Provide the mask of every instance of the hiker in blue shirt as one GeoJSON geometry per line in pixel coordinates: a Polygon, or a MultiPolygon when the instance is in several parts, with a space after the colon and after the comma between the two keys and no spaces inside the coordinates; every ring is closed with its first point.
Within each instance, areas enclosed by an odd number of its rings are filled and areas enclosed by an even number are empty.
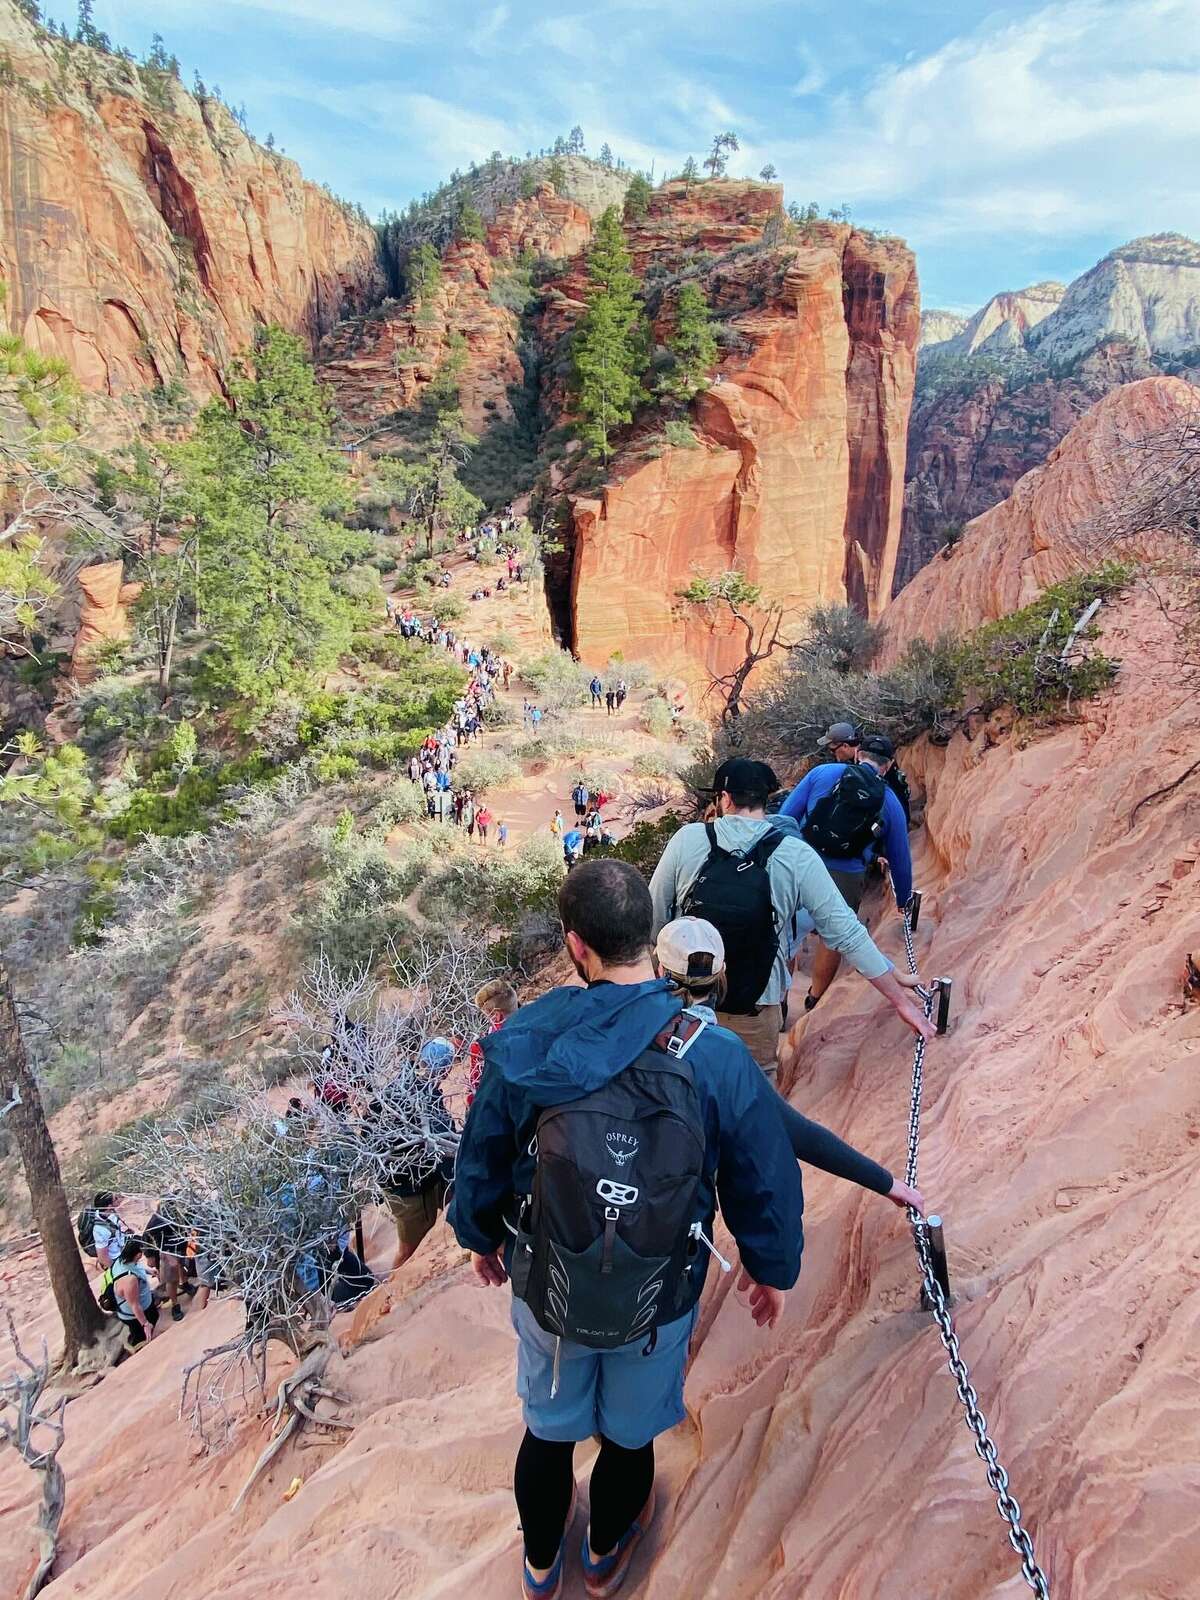
{"type": "MultiPolygon", "coordinates": [[[[648,888],[635,868],[610,858],[583,862],[565,880],[557,903],[572,963],[587,987],[558,987],[522,1008],[481,1042],[486,1066],[459,1143],[450,1224],[482,1284],[501,1287],[513,1270],[512,1318],[519,1339],[518,1382],[527,1430],[517,1458],[514,1485],[525,1545],[524,1594],[530,1600],[560,1594],[566,1531],[574,1493],[573,1452],[577,1441],[601,1436],[590,1487],[590,1524],[580,1552],[588,1594],[613,1594],[654,1511],[654,1437],[684,1420],[683,1391],[688,1344],[707,1268],[716,1205],[738,1246],[753,1319],[761,1327],[774,1326],[801,1265],[803,1200],[797,1166],[777,1108],[777,1096],[740,1041],[725,1029],[680,1017],[683,1003],[669,981],[655,977],[651,954],[653,908],[648,888]],[[665,1288],[648,1302],[651,1317],[629,1341],[601,1348],[547,1331],[548,1306],[557,1314],[557,1282],[529,1269],[527,1250],[514,1247],[518,1225],[539,1230],[539,1215],[522,1204],[538,1185],[557,1183],[562,1164],[537,1165],[535,1136],[549,1138],[541,1113],[597,1095],[634,1096],[626,1068],[658,1050],[665,1062],[676,1052],[655,1042],[680,1027],[690,1030],[678,1069],[658,1068],[664,1088],[671,1072],[692,1084],[697,1184],[690,1206],[684,1258],[665,1248],[670,1263],[687,1260],[665,1288]]],[[[656,1137],[639,1139],[611,1130],[595,1157],[606,1167],[597,1227],[616,1227],[617,1273],[602,1279],[599,1253],[579,1255],[563,1291],[561,1318],[573,1318],[580,1295],[604,1306],[635,1254],[623,1233],[640,1191],[660,1197],[664,1174],[653,1162],[656,1137]]]]}
{"type": "MultiPolygon", "coordinates": [[[[879,856],[887,860],[899,909],[903,912],[912,895],[912,868],[906,817],[900,800],[884,780],[894,760],[894,746],[884,735],[872,734],[861,739],[857,763],[831,762],[812,768],[782,804],[780,815],[797,819],[807,842],[818,852],[838,890],[854,912],[859,912],[870,866],[879,856]],[[843,781],[850,772],[865,785],[865,795],[842,796],[847,786],[843,781]],[[839,834],[846,840],[841,851],[830,843],[839,834]]],[[[840,954],[822,944],[817,947],[805,1009],[811,1011],[831,984],[840,966],[840,954]]]]}

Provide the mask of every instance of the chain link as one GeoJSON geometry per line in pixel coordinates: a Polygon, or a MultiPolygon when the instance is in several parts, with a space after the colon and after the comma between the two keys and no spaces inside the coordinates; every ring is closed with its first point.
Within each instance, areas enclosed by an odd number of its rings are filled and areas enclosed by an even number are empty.
{"type": "MultiPolygon", "coordinates": [[[[1035,1556],[1033,1540],[1022,1524],[1020,1504],[1010,1491],[1007,1470],[1001,1465],[957,1338],[947,1299],[935,1272],[926,1221],[913,1207],[907,1209],[928,1306],[937,1324],[967,1424],[974,1437],[976,1452],[985,1464],[987,1480],[996,1497],[998,1512],[1008,1525],[1008,1539],[1019,1558],[1023,1579],[1039,1600],[1049,1600],[1049,1583],[1035,1556]]],[[[905,1183],[916,1188],[917,1178],[924,1063],[926,1040],[918,1038],[914,1052],[905,1183]]],[[[917,966],[908,910],[903,919],[904,941],[910,972],[916,974],[917,966]]],[[[932,1018],[935,990],[918,989],[927,1020],[932,1018]]]]}

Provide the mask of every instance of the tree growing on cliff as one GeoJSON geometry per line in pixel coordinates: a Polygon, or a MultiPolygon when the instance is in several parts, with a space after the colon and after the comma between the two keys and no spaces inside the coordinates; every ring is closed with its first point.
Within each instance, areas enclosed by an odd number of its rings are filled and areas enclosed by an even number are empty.
{"type": "Polygon", "coordinates": [[[423,242],[411,252],[406,267],[406,273],[409,292],[413,304],[418,307],[425,307],[440,290],[442,279],[442,265],[437,252],[428,242],[423,242]]]}
{"type": "Polygon", "coordinates": [[[716,179],[724,176],[727,169],[729,155],[740,150],[739,140],[734,132],[729,131],[716,134],[709,153],[702,164],[709,172],[711,178],[716,179]]]}
{"type": "Polygon", "coordinates": [[[761,167],[759,176],[762,181],[768,183],[774,182],[778,176],[777,170],[773,164],[769,163],[761,167]]]}
{"type": "Polygon", "coordinates": [[[574,155],[583,155],[585,150],[584,132],[581,126],[575,125],[570,132],[567,143],[567,153],[574,155]]]}
{"type": "Polygon", "coordinates": [[[8,974],[0,958],[0,1119],[17,1143],[29,1192],[33,1219],[41,1239],[52,1290],[64,1329],[64,1366],[74,1366],[83,1351],[96,1344],[108,1323],[90,1288],[79,1251],[62,1181],[57,1155],[49,1131],[38,1086],[29,1067],[18,1010],[8,974]]]}
{"type": "Polygon", "coordinates": [[[614,156],[611,148],[607,142],[602,144],[598,157],[600,164],[610,169],[614,167],[614,156]]]}
{"type": "Polygon", "coordinates": [[[650,183],[643,173],[635,173],[626,192],[624,204],[624,215],[627,221],[640,221],[647,213],[653,191],[650,183]]]}
{"type": "Polygon", "coordinates": [[[553,187],[557,195],[565,196],[567,181],[566,168],[562,160],[556,157],[549,162],[546,172],[546,179],[553,187]]]}
{"type": "Polygon", "coordinates": [[[718,346],[711,322],[707,298],[698,283],[689,280],[681,286],[676,301],[674,327],[666,342],[672,363],[661,375],[658,387],[664,395],[686,402],[707,385],[709,373],[718,362],[718,346]]]}
{"type": "Polygon", "coordinates": [[[724,618],[744,636],[742,660],[724,674],[711,673],[707,694],[714,694],[721,702],[720,721],[728,731],[741,715],[747,683],[756,667],[779,650],[788,650],[792,646],[784,636],[787,613],[781,603],[764,600],[761,587],[752,583],[738,570],[730,570],[714,575],[697,575],[686,588],[676,592],[682,605],[700,610],[714,626],[724,618]]]}
{"type": "Polygon", "coordinates": [[[348,645],[356,607],[330,581],[370,544],[330,515],[349,500],[345,473],[331,445],[332,410],[298,339],[275,326],[261,331],[250,354],[236,364],[228,383],[229,404],[214,399],[201,413],[195,434],[176,454],[185,481],[184,506],[196,530],[200,559],[199,598],[216,646],[205,662],[212,683],[260,704],[309,674],[327,670],[348,645]]]}
{"type": "Polygon", "coordinates": [[[403,509],[418,521],[424,533],[428,558],[433,556],[437,538],[442,532],[472,526],[483,512],[483,502],[463,485],[458,476],[460,469],[469,459],[477,439],[467,429],[461,411],[456,409],[440,412],[430,444],[424,459],[416,462],[389,461],[380,475],[385,487],[397,495],[403,509]]]}
{"type": "Polygon", "coordinates": [[[700,180],[700,169],[694,157],[689,156],[679,174],[679,180],[690,186],[700,180]]]}
{"type": "Polygon", "coordinates": [[[482,215],[469,200],[465,200],[459,210],[455,225],[455,242],[482,242],[485,236],[485,228],[482,215]]]}
{"type": "Polygon", "coordinates": [[[643,309],[619,217],[615,207],[609,207],[599,219],[588,256],[588,273],[591,285],[586,312],[576,331],[573,350],[573,395],[579,418],[576,430],[591,454],[607,462],[611,454],[612,430],[631,421],[637,406],[646,398],[641,378],[647,364],[646,339],[643,324],[643,309]]]}

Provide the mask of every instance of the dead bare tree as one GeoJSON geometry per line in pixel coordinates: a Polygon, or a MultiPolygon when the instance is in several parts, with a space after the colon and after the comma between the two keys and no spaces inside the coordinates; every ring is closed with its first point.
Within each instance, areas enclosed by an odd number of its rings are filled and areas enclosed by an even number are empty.
{"type": "Polygon", "coordinates": [[[459,1135],[442,1094],[442,1078],[456,1047],[425,1050],[434,1040],[454,1041],[464,1051],[479,1019],[472,998],[491,970],[481,938],[418,942],[412,952],[391,952],[399,1002],[383,1003],[379,983],[366,972],[339,974],[323,956],[273,1020],[288,1026],[297,1074],[308,1077],[314,1094],[281,1115],[263,1084],[248,1077],[219,1087],[199,1112],[141,1130],[126,1162],[131,1181],[147,1193],[171,1195],[209,1274],[246,1306],[245,1326],[236,1339],[206,1353],[185,1372],[180,1408],[205,1446],[218,1449],[229,1437],[240,1414],[266,1402],[266,1346],[280,1340],[299,1360],[276,1395],[274,1436],[252,1474],[251,1483],[307,1420],[342,1427],[339,1417],[315,1411],[318,1401],[338,1398],[321,1383],[336,1347],[328,1332],[338,1263],[357,1217],[399,1182],[423,1180],[453,1157],[459,1135]]]}
{"type": "Polygon", "coordinates": [[[42,1494],[37,1517],[37,1529],[41,1556],[24,1591],[24,1600],[33,1600],[48,1581],[58,1551],[58,1532],[65,1505],[67,1483],[56,1458],[65,1438],[63,1417],[68,1398],[64,1395],[53,1403],[42,1401],[52,1368],[48,1348],[44,1341],[41,1362],[30,1360],[21,1346],[11,1312],[5,1310],[7,1329],[17,1366],[0,1381],[0,1439],[12,1446],[41,1480],[42,1494]]]}
{"type": "Polygon", "coordinates": [[[789,614],[781,603],[763,600],[761,588],[735,569],[712,576],[699,575],[677,596],[683,604],[701,609],[714,623],[720,615],[728,616],[743,634],[742,659],[726,673],[711,673],[706,695],[717,695],[721,702],[720,721],[726,728],[741,715],[744,692],[749,679],[758,666],[778,651],[791,649],[794,642],[783,637],[789,614]]]}

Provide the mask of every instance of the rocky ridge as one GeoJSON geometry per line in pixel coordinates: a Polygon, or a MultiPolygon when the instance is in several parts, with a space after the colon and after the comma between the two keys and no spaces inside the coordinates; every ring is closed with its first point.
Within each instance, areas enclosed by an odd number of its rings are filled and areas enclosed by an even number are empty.
{"type": "Polygon", "coordinates": [[[0,51],[9,66],[0,90],[0,275],[7,288],[2,318],[32,349],[65,358],[85,389],[113,398],[178,383],[199,396],[220,391],[223,368],[266,321],[302,334],[313,346],[340,318],[381,298],[384,288],[373,229],[327,192],[304,180],[296,163],[251,141],[216,99],[198,100],[174,83],[159,84],[153,96],[131,62],[79,46],[55,45],[8,0],[0,5],[0,51]]]}
{"type": "Polygon", "coordinates": [[[923,346],[908,441],[903,535],[895,579],[897,591],[936,553],[944,538],[1009,494],[1020,477],[1043,460],[1088,407],[1120,385],[1164,372],[1200,381],[1200,246],[1180,235],[1168,234],[1130,242],[1069,285],[1054,307],[1031,323],[1029,311],[1047,305],[1058,285],[1039,285],[1016,296],[995,296],[957,336],[923,346]],[[1006,306],[1004,302],[1028,297],[1029,304],[1006,306]]]}

